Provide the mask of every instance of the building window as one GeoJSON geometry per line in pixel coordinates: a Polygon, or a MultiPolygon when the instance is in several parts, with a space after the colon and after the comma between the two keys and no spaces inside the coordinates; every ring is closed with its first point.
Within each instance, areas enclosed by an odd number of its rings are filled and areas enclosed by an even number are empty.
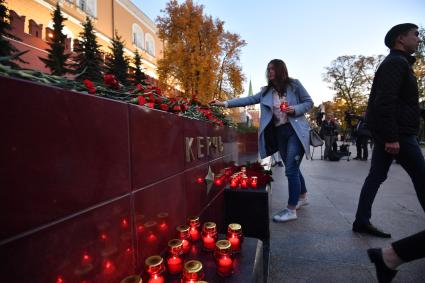
{"type": "Polygon", "coordinates": [[[146,50],[150,55],[155,56],[155,42],[153,36],[151,34],[147,33],[145,42],[146,50]]]}
{"type": "Polygon", "coordinates": [[[143,31],[139,25],[135,24],[133,24],[132,29],[132,40],[133,44],[142,49],[144,48],[144,35],[143,31]]]}
{"type": "Polygon", "coordinates": [[[85,12],[89,15],[91,16],[96,17],[97,7],[97,1],[95,0],[77,0],[77,5],[81,10],[85,12]]]}

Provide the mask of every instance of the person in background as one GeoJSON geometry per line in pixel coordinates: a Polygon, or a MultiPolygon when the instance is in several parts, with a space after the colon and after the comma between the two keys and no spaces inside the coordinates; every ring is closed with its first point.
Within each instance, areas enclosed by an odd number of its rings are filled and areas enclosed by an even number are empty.
{"type": "Polygon", "coordinates": [[[356,128],[356,144],[357,154],[355,158],[353,159],[357,160],[361,160],[366,161],[368,160],[368,144],[371,134],[368,128],[367,124],[365,120],[365,113],[364,111],[362,116],[354,116],[358,121],[356,128]]]}
{"type": "MultiPolygon", "coordinates": [[[[380,230],[370,223],[372,205],[380,185],[386,180],[389,169],[395,157],[410,177],[413,183],[415,191],[421,205],[425,210],[425,162],[423,154],[419,145],[417,135],[419,131],[420,118],[419,95],[417,81],[412,68],[416,58],[412,55],[418,47],[420,42],[418,28],[415,24],[406,23],[397,25],[390,29],[385,37],[385,45],[390,48],[390,53],[380,65],[376,72],[369,97],[366,119],[374,140],[370,170],[361,190],[356,216],[352,229],[354,232],[370,234],[379,237],[388,238],[392,236],[380,230]]],[[[424,242],[416,242],[417,246],[424,245],[424,242]]],[[[411,241],[415,241],[416,237],[413,237],[411,241]]]]}
{"type": "Polygon", "coordinates": [[[277,222],[284,222],[297,219],[296,209],[307,204],[307,191],[304,179],[300,170],[300,166],[304,153],[308,159],[310,155],[310,140],[309,136],[310,126],[304,114],[310,110],[313,106],[313,102],[310,96],[299,81],[289,77],[286,65],[281,59],[275,59],[270,61],[267,67],[266,74],[268,85],[255,95],[224,101],[212,101],[209,105],[225,107],[240,107],[260,103],[261,111],[259,134],[259,147],[260,157],[264,158],[271,155],[278,150],[285,165],[285,173],[288,181],[289,199],[286,207],[273,216],[273,220],[277,222]]]}
{"type": "Polygon", "coordinates": [[[322,122],[321,131],[325,141],[325,147],[324,158],[325,160],[329,158],[329,154],[334,149],[332,149],[336,140],[338,132],[338,127],[336,122],[334,118],[334,114],[330,112],[328,112],[325,117],[326,117],[324,121],[322,122]]]}

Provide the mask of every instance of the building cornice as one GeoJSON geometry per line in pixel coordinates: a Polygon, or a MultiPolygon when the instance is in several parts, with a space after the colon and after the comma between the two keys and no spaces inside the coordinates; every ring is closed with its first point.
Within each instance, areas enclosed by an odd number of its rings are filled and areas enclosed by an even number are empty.
{"type": "Polygon", "coordinates": [[[146,26],[149,30],[155,34],[157,33],[157,28],[154,22],[144,13],[133,3],[129,0],[114,0],[119,4],[133,16],[146,26]]]}

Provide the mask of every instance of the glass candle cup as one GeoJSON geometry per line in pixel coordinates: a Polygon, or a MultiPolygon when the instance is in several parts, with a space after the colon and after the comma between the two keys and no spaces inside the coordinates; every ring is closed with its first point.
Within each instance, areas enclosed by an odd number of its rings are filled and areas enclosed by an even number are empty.
{"type": "Polygon", "coordinates": [[[167,267],[170,274],[178,274],[182,272],[183,268],[183,260],[182,256],[183,252],[183,244],[182,240],[178,239],[173,239],[168,242],[168,254],[166,260],[167,267]]]}
{"type": "Polygon", "coordinates": [[[186,225],[179,225],[181,226],[177,226],[176,230],[178,231],[178,238],[182,241],[183,245],[183,254],[187,254],[190,250],[190,245],[191,247],[190,240],[190,232],[189,234],[190,227],[186,225]]]}
{"type": "Polygon", "coordinates": [[[214,250],[218,235],[217,233],[216,224],[212,222],[207,222],[203,224],[202,236],[203,246],[204,250],[208,251],[212,251],[214,250]]]}
{"type": "Polygon", "coordinates": [[[200,229],[200,224],[199,217],[197,216],[192,216],[188,218],[188,222],[190,229],[189,228],[190,239],[193,241],[197,241],[199,240],[201,236],[200,229]]]}
{"type": "Polygon", "coordinates": [[[151,256],[146,259],[145,262],[146,270],[148,275],[148,279],[147,282],[150,283],[164,283],[165,281],[164,273],[165,269],[163,259],[161,256],[155,255],[156,256],[151,256]]]}
{"type": "Polygon", "coordinates": [[[232,223],[228,225],[228,227],[226,237],[226,239],[230,242],[232,251],[235,253],[239,253],[241,251],[242,243],[244,238],[243,237],[242,228],[240,224],[234,223],[232,223]]]}
{"type": "Polygon", "coordinates": [[[214,256],[217,267],[217,273],[219,276],[226,277],[231,275],[233,271],[233,260],[231,246],[230,242],[227,240],[221,240],[217,241],[216,246],[214,252],[214,256]]]}
{"type": "Polygon", "coordinates": [[[194,260],[190,260],[185,263],[183,272],[182,283],[193,283],[203,279],[204,275],[203,274],[202,268],[202,264],[200,261],[194,260]]]}

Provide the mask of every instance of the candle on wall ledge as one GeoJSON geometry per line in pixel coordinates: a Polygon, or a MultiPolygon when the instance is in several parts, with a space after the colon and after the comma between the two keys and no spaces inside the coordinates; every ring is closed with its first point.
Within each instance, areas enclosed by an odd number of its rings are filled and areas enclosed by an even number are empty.
{"type": "Polygon", "coordinates": [[[156,256],[151,256],[146,259],[145,262],[146,270],[148,275],[148,279],[147,282],[150,283],[163,283],[165,282],[165,278],[163,274],[164,270],[165,270],[164,266],[163,259],[161,256],[155,255],[156,256]]]}
{"type": "Polygon", "coordinates": [[[252,188],[257,188],[258,180],[256,179],[259,179],[255,176],[252,176],[251,179],[251,184],[250,184],[252,188]]]}
{"type": "Polygon", "coordinates": [[[241,187],[244,188],[248,188],[248,179],[246,175],[244,175],[243,177],[242,175],[241,183],[241,187]]]}
{"type": "Polygon", "coordinates": [[[202,269],[202,264],[200,261],[196,260],[188,260],[184,265],[184,269],[183,274],[182,283],[194,283],[202,279],[203,279],[204,275],[202,269]]]}
{"type": "Polygon", "coordinates": [[[182,256],[183,252],[183,242],[179,239],[173,239],[168,242],[168,255],[166,261],[168,269],[169,274],[177,274],[182,272],[183,268],[183,260],[181,256],[182,256]]]}
{"type": "Polygon", "coordinates": [[[200,238],[200,226],[199,217],[197,216],[192,216],[188,218],[188,223],[190,227],[190,232],[189,230],[190,238],[193,241],[198,241],[200,238]]]}
{"type": "Polygon", "coordinates": [[[203,224],[202,236],[203,246],[204,250],[208,251],[212,251],[214,250],[218,235],[217,236],[216,224],[212,222],[207,222],[203,224]]]}
{"type": "Polygon", "coordinates": [[[227,240],[219,240],[221,241],[217,241],[214,253],[214,256],[217,267],[217,274],[224,277],[229,276],[232,274],[233,268],[233,260],[231,248],[231,243],[227,240]]]}
{"type": "Polygon", "coordinates": [[[228,225],[228,227],[226,237],[226,238],[231,244],[231,248],[233,252],[238,253],[241,251],[242,241],[243,243],[243,237],[242,228],[240,224],[234,223],[232,223],[228,225]]]}
{"type": "Polygon", "coordinates": [[[129,276],[121,280],[120,283],[141,283],[143,282],[141,277],[137,275],[131,275],[133,276],[129,276]]]}
{"type": "Polygon", "coordinates": [[[186,225],[179,225],[181,226],[177,226],[176,229],[178,232],[178,238],[182,241],[183,247],[183,254],[187,254],[190,250],[191,245],[190,242],[190,236],[189,231],[190,227],[186,225]]]}

